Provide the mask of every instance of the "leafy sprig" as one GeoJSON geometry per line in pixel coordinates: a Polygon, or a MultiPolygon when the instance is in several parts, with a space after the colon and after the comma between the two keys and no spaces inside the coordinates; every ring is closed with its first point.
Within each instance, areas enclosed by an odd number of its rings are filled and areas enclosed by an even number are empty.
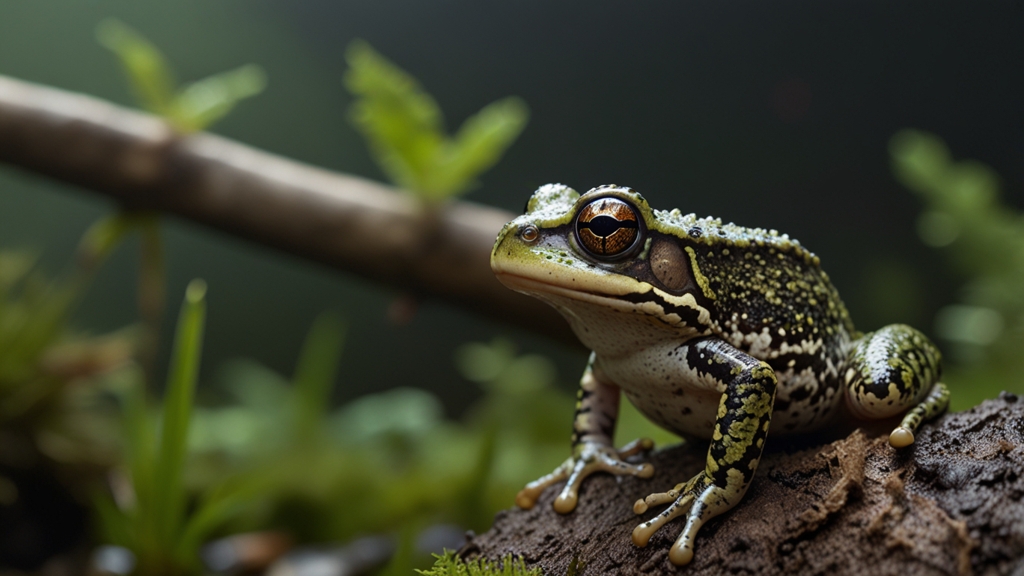
{"type": "Polygon", "coordinates": [[[387,176],[397,185],[412,192],[431,205],[472,189],[478,176],[498,162],[525,127],[529,114],[525,103],[517,97],[508,97],[490,104],[465,121],[453,137],[446,134],[443,115],[436,100],[420,86],[416,79],[379,54],[365,41],[352,42],[347,52],[348,70],[345,76],[346,87],[357,98],[350,110],[351,120],[368,141],[375,159],[387,176]]]}
{"type": "Polygon", "coordinates": [[[249,64],[196,81],[179,87],[171,65],[157,47],[132,28],[114,18],[100,22],[96,32],[98,41],[117,55],[139,102],[146,109],[163,117],[178,130],[185,133],[203,130],[229,113],[238,102],[263,92],[266,85],[266,75],[260,66],[249,64]]]}

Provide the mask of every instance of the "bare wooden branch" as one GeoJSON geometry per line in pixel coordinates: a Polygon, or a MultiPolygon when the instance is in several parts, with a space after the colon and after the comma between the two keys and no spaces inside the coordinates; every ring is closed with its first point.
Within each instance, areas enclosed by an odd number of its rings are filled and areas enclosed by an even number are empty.
{"type": "Polygon", "coordinates": [[[172,213],[245,238],[375,280],[418,296],[433,297],[578,345],[564,321],[547,305],[510,291],[495,280],[489,266],[489,254],[498,231],[513,215],[504,211],[466,202],[454,202],[434,213],[426,212],[415,199],[387,186],[361,178],[320,169],[258,150],[211,134],[177,135],[159,118],[89,97],[0,76],[0,160],[111,197],[129,209],[172,213]]]}

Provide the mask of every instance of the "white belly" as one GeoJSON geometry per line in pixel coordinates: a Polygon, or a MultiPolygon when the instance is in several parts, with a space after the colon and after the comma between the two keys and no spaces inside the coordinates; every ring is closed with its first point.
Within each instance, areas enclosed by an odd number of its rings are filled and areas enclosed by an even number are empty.
{"type": "Polygon", "coordinates": [[[631,402],[651,421],[668,430],[683,436],[701,438],[711,438],[722,393],[718,382],[712,378],[703,376],[688,366],[682,352],[676,350],[685,340],[661,343],[636,353],[610,358],[598,356],[595,366],[596,374],[599,380],[619,386],[631,402]]]}

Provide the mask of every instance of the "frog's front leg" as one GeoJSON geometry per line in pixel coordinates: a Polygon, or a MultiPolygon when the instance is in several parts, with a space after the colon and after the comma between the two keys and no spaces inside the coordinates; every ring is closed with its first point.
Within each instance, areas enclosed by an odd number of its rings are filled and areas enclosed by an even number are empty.
{"type": "Polygon", "coordinates": [[[891,417],[909,409],[899,426],[890,434],[889,441],[894,448],[901,448],[914,443],[914,434],[921,423],[942,413],[948,406],[949,392],[946,386],[938,380],[941,374],[941,355],[937,348],[920,332],[908,326],[895,324],[865,335],[858,341],[850,357],[845,375],[847,390],[847,402],[853,414],[861,418],[876,419],[891,417]]]}
{"type": "Polygon", "coordinates": [[[593,353],[581,380],[573,426],[572,445],[573,455],[553,472],[529,484],[517,494],[516,503],[520,508],[531,509],[546,487],[567,479],[566,485],[554,502],[554,509],[561,514],[571,512],[577,504],[579,488],[585,478],[598,471],[649,478],[653,473],[653,467],[649,464],[634,465],[623,462],[624,458],[653,449],[653,442],[649,439],[642,439],[632,442],[621,450],[616,450],[612,444],[619,407],[620,393],[618,386],[601,381],[593,371],[594,357],[593,353]]]}
{"type": "Polygon", "coordinates": [[[701,526],[711,518],[729,510],[739,502],[747,490],[760,460],[771,417],[777,385],[776,375],[770,366],[718,339],[708,339],[684,345],[683,355],[676,355],[686,360],[686,371],[705,382],[713,381],[722,394],[705,469],[687,482],[679,484],[668,492],[652,494],[635,504],[634,512],[641,515],[651,506],[672,503],[669,507],[654,518],[637,526],[631,536],[637,546],[645,547],[651,536],[663,525],[677,516],[686,515],[687,519],[684,529],[670,550],[669,557],[675,565],[684,565],[692,560],[695,537],[701,526]]]}

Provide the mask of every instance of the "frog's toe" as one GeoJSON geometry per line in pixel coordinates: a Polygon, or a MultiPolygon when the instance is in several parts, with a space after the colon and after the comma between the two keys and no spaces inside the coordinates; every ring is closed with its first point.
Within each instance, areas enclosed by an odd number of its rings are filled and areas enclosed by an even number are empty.
{"type": "Polygon", "coordinates": [[[682,483],[676,486],[672,489],[666,492],[660,493],[652,493],[645,498],[637,501],[634,505],[633,509],[635,514],[643,514],[651,507],[669,503],[678,499],[682,491],[686,486],[682,483]]]}
{"type": "Polygon", "coordinates": [[[687,493],[674,501],[672,505],[652,519],[636,526],[632,534],[632,542],[639,547],[643,547],[647,545],[652,535],[665,524],[675,518],[688,512],[692,505],[694,498],[693,493],[687,493]]]}
{"type": "Polygon", "coordinates": [[[889,442],[892,447],[897,448],[903,448],[910,445],[914,442],[915,438],[914,434],[910,429],[903,426],[899,426],[889,435],[889,442]]]}
{"type": "Polygon", "coordinates": [[[690,514],[685,527],[669,551],[669,559],[674,565],[681,566],[685,565],[692,561],[694,554],[694,545],[697,533],[704,522],[703,518],[698,514],[690,514]]]}
{"type": "Polygon", "coordinates": [[[587,459],[575,461],[565,486],[555,500],[553,504],[555,511],[561,514],[566,514],[574,510],[578,501],[578,492],[583,480],[597,470],[600,459],[587,459]]]}
{"type": "Polygon", "coordinates": [[[671,547],[669,554],[669,559],[674,565],[681,566],[688,564],[692,561],[694,554],[692,543],[684,544],[678,542],[671,547]]]}
{"type": "Polygon", "coordinates": [[[652,465],[648,463],[633,465],[606,454],[603,454],[597,457],[593,464],[595,468],[601,470],[617,475],[632,475],[641,478],[649,478],[654,474],[654,469],[652,465]]]}
{"type": "Polygon", "coordinates": [[[655,445],[653,440],[649,438],[639,438],[629,443],[619,450],[618,451],[619,458],[627,458],[635,455],[652,451],[655,445]]]}
{"type": "Polygon", "coordinates": [[[545,489],[554,484],[566,479],[569,475],[569,467],[564,464],[553,472],[527,484],[516,496],[515,501],[517,506],[527,510],[533,507],[545,489]]]}

